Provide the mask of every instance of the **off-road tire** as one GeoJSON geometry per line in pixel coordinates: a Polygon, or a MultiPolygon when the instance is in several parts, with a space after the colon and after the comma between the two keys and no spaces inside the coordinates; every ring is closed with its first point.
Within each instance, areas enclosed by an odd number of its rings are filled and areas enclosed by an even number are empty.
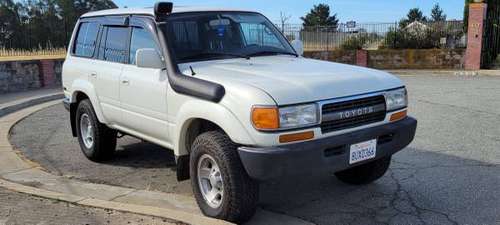
{"type": "Polygon", "coordinates": [[[371,183],[377,180],[383,176],[387,171],[390,165],[391,161],[391,156],[382,158],[372,162],[342,171],[335,173],[336,177],[340,180],[346,183],[356,185],[362,185],[371,183]]]}
{"type": "Polygon", "coordinates": [[[224,220],[236,223],[243,223],[249,220],[255,214],[257,206],[259,193],[259,185],[257,181],[251,179],[246,172],[237,153],[237,146],[229,139],[227,135],[220,131],[209,131],[198,136],[192,145],[190,156],[190,173],[193,191],[198,204],[203,213],[207,216],[224,220]],[[224,195],[222,202],[218,208],[212,208],[205,200],[201,192],[198,181],[198,162],[204,154],[211,156],[219,166],[223,181],[224,195]]]}
{"type": "Polygon", "coordinates": [[[115,153],[117,142],[117,131],[109,128],[105,125],[99,122],[96,115],[91,103],[89,99],[85,99],[80,102],[77,107],[76,116],[75,120],[78,139],[80,147],[83,153],[88,159],[92,161],[99,162],[111,159],[115,153]],[[83,142],[80,122],[81,116],[87,114],[93,127],[94,139],[92,147],[88,148],[83,142]]]}

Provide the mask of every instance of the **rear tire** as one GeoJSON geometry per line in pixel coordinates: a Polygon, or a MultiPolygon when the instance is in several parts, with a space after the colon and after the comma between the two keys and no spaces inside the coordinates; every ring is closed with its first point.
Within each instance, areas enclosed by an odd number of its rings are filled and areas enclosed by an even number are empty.
{"type": "Polygon", "coordinates": [[[190,172],[193,191],[198,204],[202,212],[207,216],[216,218],[236,223],[242,223],[247,221],[255,214],[258,202],[259,188],[259,184],[248,176],[242,164],[237,151],[237,147],[223,132],[217,131],[211,131],[202,134],[196,138],[191,148],[190,161],[190,172]]]}
{"type": "Polygon", "coordinates": [[[391,161],[391,156],[383,158],[378,160],[343,171],[335,173],[336,177],[340,180],[346,183],[356,185],[362,185],[371,183],[377,180],[383,176],[387,171],[390,165],[391,161]]]}
{"type": "Polygon", "coordinates": [[[75,121],[76,125],[78,140],[82,151],[89,160],[97,162],[111,159],[115,152],[117,141],[117,132],[114,130],[99,122],[91,104],[90,100],[86,99],[80,102],[77,108],[75,121]]]}

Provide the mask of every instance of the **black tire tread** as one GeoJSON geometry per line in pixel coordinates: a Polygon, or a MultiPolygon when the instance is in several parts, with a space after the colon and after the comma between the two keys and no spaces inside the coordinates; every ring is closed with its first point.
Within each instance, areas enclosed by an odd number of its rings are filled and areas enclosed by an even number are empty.
{"type": "MultiPolygon", "coordinates": [[[[219,159],[223,162],[218,162],[220,169],[226,171],[229,179],[224,179],[225,199],[229,196],[229,200],[224,200],[220,214],[216,215],[208,215],[216,218],[238,223],[246,222],[255,214],[257,206],[259,194],[259,187],[258,183],[250,178],[246,172],[236,151],[237,145],[230,140],[227,135],[220,131],[209,131],[198,136],[193,143],[193,151],[197,151],[202,147],[201,149],[206,149],[216,160],[219,159]]],[[[206,204],[198,189],[196,171],[196,152],[191,152],[191,172],[192,184],[195,190],[195,196],[197,201],[200,206],[206,204]]]]}
{"type": "Polygon", "coordinates": [[[100,123],[96,115],[92,105],[89,99],[85,99],[80,102],[77,110],[76,117],[78,139],[81,147],[84,154],[88,159],[92,161],[99,162],[111,159],[115,153],[117,142],[117,131],[109,128],[104,124],[100,123]],[[94,144],[93,148],[90,153],[86,153],[83,149],[86,149],[86,147],[81,139],[79,120],[82,111],[86,112],[89,116],[95,128],[94,131],[94,144]]]}

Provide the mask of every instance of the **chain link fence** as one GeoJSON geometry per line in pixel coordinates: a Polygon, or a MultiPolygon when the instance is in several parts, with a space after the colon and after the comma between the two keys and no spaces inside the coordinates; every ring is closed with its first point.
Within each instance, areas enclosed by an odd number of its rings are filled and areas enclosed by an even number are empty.
{"type": "Polygon", "coordinates": [[[276,25],[289,40],[299,39],[304,42],[305,51],[328,51],[338,49],[345,49],[349,50],[360,49],[421,49],[444,48],[466,48],[466,36],[463,27],[463,21],[429,22],[419,22],[415,22],[406,24],[398,23],[378,23],[352,24],[340,24],[336,26],[325,26],[305,27],[301,25],[293,24],[276,25]]]}

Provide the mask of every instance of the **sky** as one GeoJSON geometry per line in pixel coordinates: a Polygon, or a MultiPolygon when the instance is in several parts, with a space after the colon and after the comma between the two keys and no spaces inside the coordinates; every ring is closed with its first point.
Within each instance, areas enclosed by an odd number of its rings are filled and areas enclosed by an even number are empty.
{"type": "MultiPolygon", "coordinates": [[[[405,16],[410,8],[418,7],[423,11],[426,16],[429,16],[433,5],[437,3],[443,8],[449,19],[463,19],[464,0],[173,0],[174,4],[186,6],[203,6],[224,7],[253,10],[261,12],[274,22],[280,21],[280,11],[285,14],[291,16],[290,23],[301,23],[300,17],[304,16],[315,4],[324,3],[329,5],[333,12],[337,14],[341,22],[354,21],[361,23],[395,22],[405,16]]],[[[113,0],[120,7],[146,7],[153,6],[156,0],[113,0]]]]}

